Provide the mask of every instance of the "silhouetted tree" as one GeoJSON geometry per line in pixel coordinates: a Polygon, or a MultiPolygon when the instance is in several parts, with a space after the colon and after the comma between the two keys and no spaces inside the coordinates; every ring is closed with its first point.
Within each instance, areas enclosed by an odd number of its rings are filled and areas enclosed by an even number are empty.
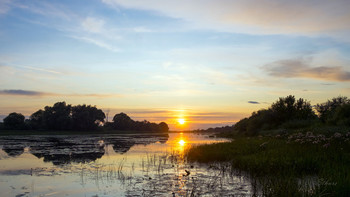
{"type": "MultiPolygon", "coordinates": [[[[170,131],[168,125],[164,122],[159,123],[161,124],[152,123],[146,120],[142,121],[135,121],[131,119],[128,115],[124,113],[119,113],[121,114],[116,114],[113,119],[113,129],[120,130],[140,131],[155,132],[166,132],[170,131]]],[[[104,127],[106,128],[110,127],[110,125],[109,124],[104,127]]]]}
{"type": "Polygon", "coordinates": [[[14,112],[12,113],[10,113],[6,118],[5,116],[4,121],[3,119],[5,129],[25,129],[25,121],[24,123],[25,118],[23,114],[14,112]]]}
{"type": "Polygon", "coordinates": [[[161,122],[160,124],[159,122],[159,130],[162,132],[168,132],[169,131],[169,127],[168,126],[165,122],[161,122]]]}
{"type": "Polygon", "coordinates": [[[324,103],[316,105],[316,109],[318,113],[320,120],[324,123],[328,123],[332,119],[337,108],[338,107],[346,104],[350,104],[350,100],[346,97],[338,96],[340,97],[333,98],[324,103]]]}
{"type": "Polygon", "coordinates": [[[96,106],[84,105],[80,105],[72,107],[72,116],[73,128],[79,130],[93,130],[97,129],[100,124],[104,122],[105,116],[105,115],[102,110],[96,108],[96,106]]]}
{"type": "Polygon", "coordinates": [[[72,127],[72,119],[71,112],[72,108],[71,105],[68,105],[64,102],[58,102],[53,105],[53,107],[46,106],[44,111],[43,118],[44,124],[46,128],[46,129],[53,130],[70,130],[72,127]]]}
{"type": "Polygon", "coordinates": [[[284,98],[282,96],[279,100],[272,104],[270,108],[257,111],[252,113],[251,117],[240,120],[233,128],[240,133],[249,135],[253,135],[258,134],[259,130],[263,130],[274,129],[279,127],[283,127],[284,124],[289,123],[304,121],[303,126],[308,124],[312,124],[316,117],[315,113],[313,112],[311,104],[305,100],[301,98],[296,100],[294,96],[290,95],[284,98]]]}
{"type": "Polygon", "coordinates": [[[335,125],[346,126],[350,126],[350,103],[346,104],[340,105],[334,110],[333,116],[332,116],[327,119],[327,123],[335,125]]]}
{"type": "Polygon", "coordinates": [[[29,121],[30,127],[33,129],[43,129],[45,128],[43,116],[44,116],[44,111],[40,109],[40,110],[37,111],[30,116],[29,121]]]}
{"type": "Polygon", "coordinates": [[[127,130],[132,129],[133,124],[134,122],[127,114],[123,113],[118,113],[120,114],[116,114],[113,118],[113,125],[114,129],[121,130],[127,130]]]}

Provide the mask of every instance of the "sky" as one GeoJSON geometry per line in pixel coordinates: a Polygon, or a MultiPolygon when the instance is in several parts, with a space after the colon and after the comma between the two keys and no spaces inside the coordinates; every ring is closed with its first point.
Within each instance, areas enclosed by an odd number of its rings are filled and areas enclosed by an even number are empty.
{"type": "Polygon", "coordinates": [[[116,113],[124,112],[135,120],[148,120],[154,122],[166,121],[172,130],[195,129],[231,125],[255,111],[268,107],[280,97],[292,95],[306,99],[313,104],[321,103],[338,96],[350,96],[350,2],[346,0],[222,0],[210,1],[206,0],[176,1],[152,0],[14,0],[0,0],[0,119],[12,112],[17,112],[29,116],[37,110],[61,101],[74,105],[83,104],[94,105],[107,113],[110,121],[116,113]],[[177,119],[183,119],[187,122],[181,126],[177,119]]]}

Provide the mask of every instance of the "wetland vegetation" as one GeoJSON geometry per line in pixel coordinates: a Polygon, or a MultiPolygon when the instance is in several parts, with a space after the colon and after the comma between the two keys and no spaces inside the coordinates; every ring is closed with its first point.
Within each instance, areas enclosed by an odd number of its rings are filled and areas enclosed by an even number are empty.
{"type": "MultiPolygon", "coordinates": [[[[2,130],[0,141],[2,152],[0,162],[8,162],[9,158],[22,159],[30,154],[36,157],[31,161],[49,163],[37,165],[33,168],[26,166],[19,169],[0,169],[2,174],[17,180],[14,176],[51,176],[55,178],[67,173],[71,180],[81,175],[81,185],[94,188],[93,192],[78,191],[89,195],[154,196],[263,196],[347,196],[350,192],[350,111],[350,100],[345,97],[334,98],[324,103],[313,106],[308,101],[290,96],[278,100],[267,109],[262,109],[243,119],[235,125],[183,133],[169,133],[166,123],[157,124],[146,121],[134,121],[124,113],[116,114],[112,122],[101,124],[94,115],[89,118],[91,130],[80,129],[73,121],[79,119],[72,107],[68,117],[70,127],[47,130],[8,130],[2,130]],[[194,133],[215,132],[217,137],[212,134],[206,136],[194,133]],[[91,184],[91,180],[95,181],[97,189],[91,184]],[[30,137],[22,134],[38,134],[30,137]]],[[[26,125],[34,124],[36,115],[32,115],[28,121],[18,114],[10,114],[3,126],[15,125],[17,120],[26,125]]],[[[99,112],[94,106],[78,106],[81,112],[85,110],[99,112]]],[[[65,186],[54,190],[71,195],[65,186]]],[[[44,122],[45,112],[39,112],[43,115],[40,123],[44,122]]],[[[58,105],[68,106],[63,103],[56,103],[52,108],[58,105]]],[[[43,184],[41,178],[34,179],[43,184]]],[[[15,126],[11,129],[22,129],[15,126]]],[[[23,195],[31,194],[27,191],[23,195]]]]}
{"type": "Polygon", "coordinates": [[[338,97],[321,104],[315,105],[315,112],[310,103],[302,99],[296,100],[293,95],[280,99],[269,108],[255,112],[248,118],[243,119],[232,127],[218,128],[216,130],[224,130],[223,136],[228,136],[235,139],[231,142],[199,146],[191,148],[187,155],[189,160],[207,163],[220,162],[229,162],[233,169],[246,172],[261,190],[262,194],[266,196],[347,196],[350,192],[350,148],[350,101],[345,97],[338,97]]]}

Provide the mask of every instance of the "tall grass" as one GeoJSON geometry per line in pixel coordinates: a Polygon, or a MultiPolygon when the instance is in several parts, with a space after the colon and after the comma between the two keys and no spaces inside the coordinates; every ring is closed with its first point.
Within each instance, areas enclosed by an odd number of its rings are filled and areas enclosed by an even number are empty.
{"type": "Polygon", "coordinates": [[[260,187],[264,195],[282,196],[318,196],[322,195],[337,196],[347,196],[350,192],[350,145],[348,141],[339,141],[333,140],[327,148],[320,144],[305,143],[303,144],[292,142],[288,144],[286,139],[266,138],[254,137],[256,138],[240,138],[228,143],[205,145],[194,147],[187,153],[188,161],[208,162],[219,161],[229,161],[234,168],[248,172],[252,179],[256,181],[258,187],[260,187]],[[304,181],[310,176],[315,178],[310,181],[304,181]]]}

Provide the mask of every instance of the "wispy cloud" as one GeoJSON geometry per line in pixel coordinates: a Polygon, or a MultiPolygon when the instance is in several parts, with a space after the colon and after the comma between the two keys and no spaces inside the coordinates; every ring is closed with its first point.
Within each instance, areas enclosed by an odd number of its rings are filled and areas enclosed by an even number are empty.
{"type": "Polygon", "coordinates": [[[0,95],[15,96],[20,96],[39,97],[56,97],[60,96],[73,97],[95,97],[99,98],[114,97],[122,97],[122,95],[116,94],[82,94],[76,93],[70,94],[54,93],[37,91],[18,89],[6,89],[4,90],[0,90],[0,95]]]}
{"type": "Polygon", "coordinates": [[[103,48],[116,53],[116,52],[120,52],[120,49],[104,42],[105,41],[101,41],[90,37],[81,36],[83,37],[75,36],[69,36],[75,39],[81,40],[98,46],[99,47],[103,48]]]}
{"type": "Polygon", "coordinates": [[[326,34],[331,35],[337,32],[349,31],[350,5],[347,0],[335,0],[331,1],[327,0],[296,1],[278,0],[262,0],[258,1],[252,0],[227,0],[207,1],[197,0],[189,1],[183,0],[173,1],[151,0],[147,1],[131,0],[103,0],[101,1],[117,9],[122,7],[145,10],[151,10],[171,17],[183,19],[193,22],[199,26],[203,26],[207,28],[215,28],[224,31],[229,31],[258,34],[260,33],[275,34],[326,34]]]}
{"type": "Polygon", "coordinates": [[[24,3],[20,2],[11,3],[11,7],[13,7],[24,10],[43,17],[25,18],[21,19],[24,21],[54,29],[58,31],[63,32],[66,36],[91,44],[95,45],[98,47],[106,49],[113,52],[119,52],[120,50],[116,47],[114,47],[112,43],[119,39],[120,39],[120,35],[117,34],[114,27],[106,26],[106,21],[98,17],[88,16],[84,14],[78,12],[64,5],[58,3],[35,1],[33,2],[29,1],[24,3]]]}
{"type": "Polygon", "coordinates": [[[24,96],[42,96],[47,95],[47,93],[35,91],[23,90],[19,89],[15,90],[12,89],[8,90],[0,90],[0,95],[7,95],[24,96]]]}
{"type": "Polygon", "coordinates": [[[270,76],[286,78],[310,78],[327,81],[350,81],[350,72],[345,70],[340,66],[331,67],[323,66],[319,66],[313,67],[309,64],[312,62],[307,60],[301,59],[290,59],[286,60],[282,60],[273,62],[262,67],[263,70],[267,72],[270,76]]]}
{"type": "Polygon", "coordinates": [[[259,102],[255,101],[248,101],[248,103],[253,104],[261,104],[259,102]]]}
{"type": "Polygon", "coordinates": [[[150,33],[155,31],[148,28],[141,26],[140,26],[138,27],[133,28],[133,31],[139,33],[150,33]]]}
{"type": "Polygon", "coordinates": [[[82,25],[83,29],[89,32],[95,33],[99,33],[103,31],[104,30],[104,26],[105,22],[104,20],[91,17],[87,17],[82,23],[82,25]]]}
{"type": "Polygon", "coordinates": [[[47,17],[49,17],[61,19],[68,21],[72,20],[78,16],[73,12],[69,11],[69,9],[61,4],[57,4],[51,3],[44,1],[29,1],[23,2],[18,1],[13,3],[10,6],[21,9],[26,10],[33,13],[47,17]]]}
{"type": "Polygon", "coordinates": [[[0,14],[5,14],[10,10],[10,6],[11,0],[0,0],[0,14]]]}
{"type": "Polygon", "coordinates": [[[19,67],[23,68],[36,71],[44,72],[54,74],[62,74],[64,73],[54,70],[46,69],[37,67],[25,66],[21,66],[19,67]]]}

